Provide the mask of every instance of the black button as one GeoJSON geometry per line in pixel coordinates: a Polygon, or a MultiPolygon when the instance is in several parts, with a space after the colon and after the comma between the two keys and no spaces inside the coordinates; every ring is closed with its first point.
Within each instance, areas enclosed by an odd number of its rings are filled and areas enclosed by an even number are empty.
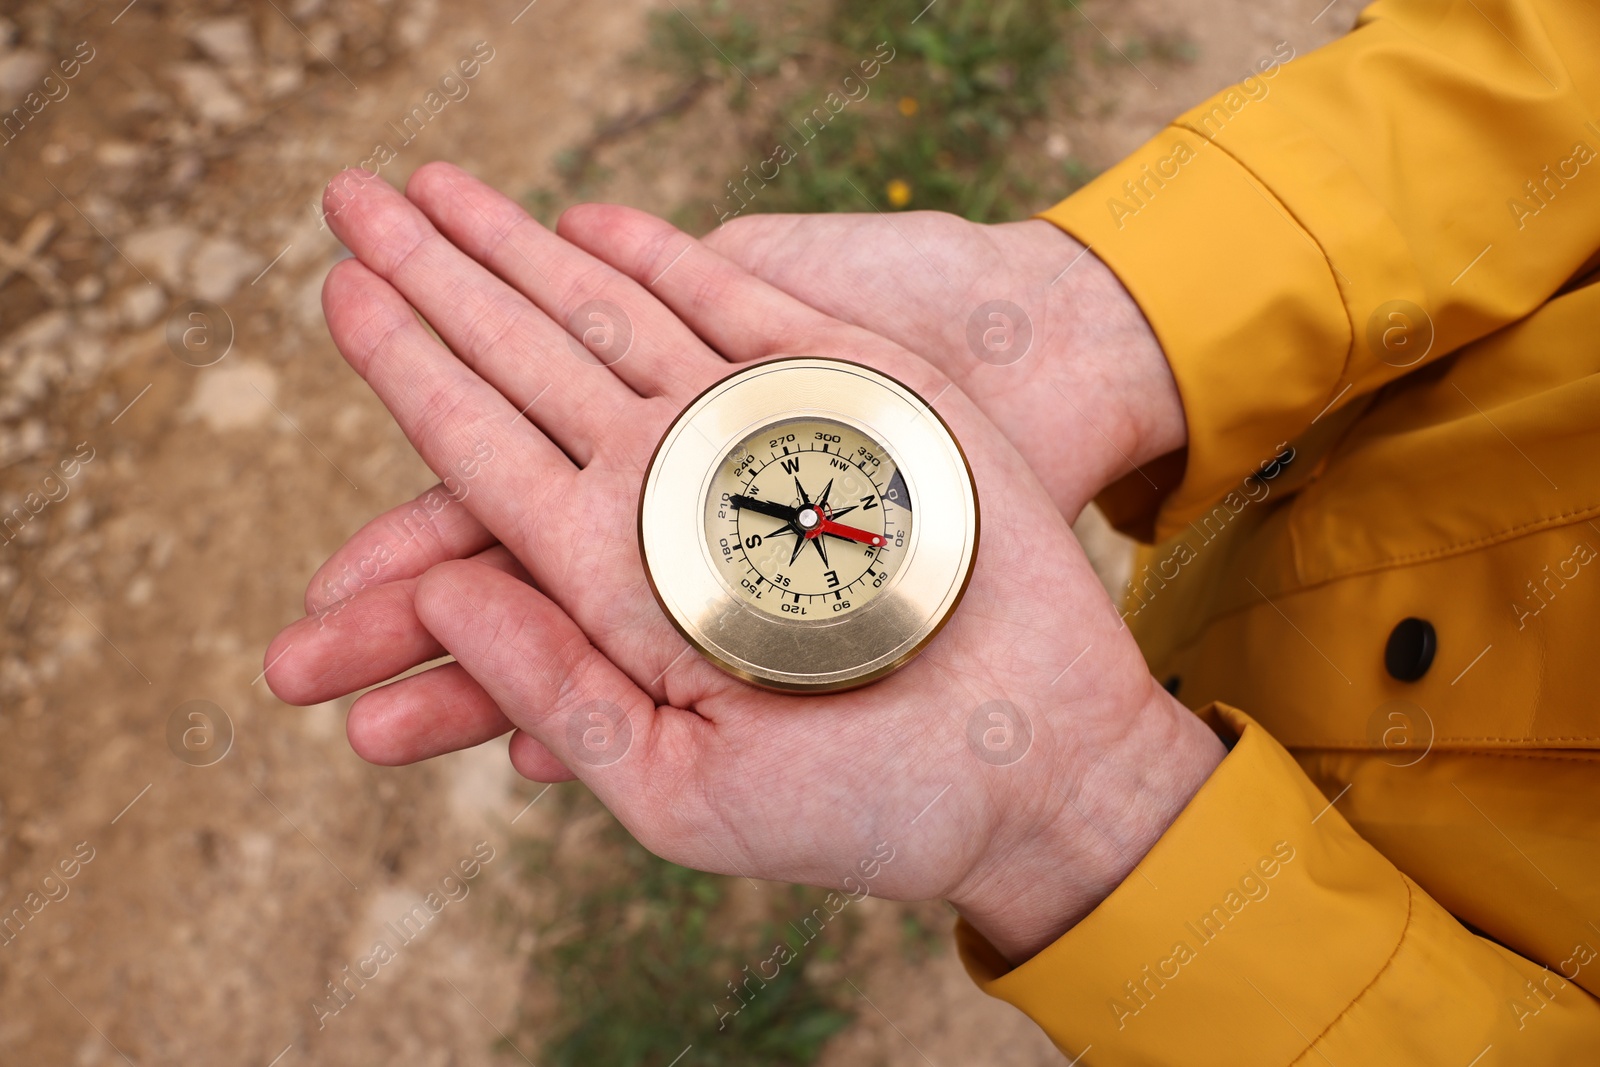
{"type": "Polygon", "coordinates": [[[1180,676],[1176,675],[1172,675],[1163,683],[1165,690],[1171,695],[1175,697],[1178,693],[1181,682],[1180,676]]]}
{"type": "Polygon", "coordinates": [[[1398,681],[1413,682],[1423,677],[1433,662],[1437,647],[1436,631],[1431,623],[1424,619],[1409,617],[1396,624],[1387,641],[1384,655],[1386,671],[1398,681]]]}

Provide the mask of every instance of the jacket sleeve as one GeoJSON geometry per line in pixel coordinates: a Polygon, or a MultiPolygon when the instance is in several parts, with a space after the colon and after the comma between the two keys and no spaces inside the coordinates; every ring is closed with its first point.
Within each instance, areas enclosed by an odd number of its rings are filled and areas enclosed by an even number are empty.
{"type": "Polygon", "coordinates": [[[1584,1062],[1600,1045],[1600,1002],[1568,979],[1594,958],[1567,960],[1565,977],[1470,932],[1351,829],[1285,750],[1246,715],[1214,704],[1202,712],[1221,733],[1238,733],[1232,751],[1138,867],[1097,909],[1038,955],[1012,970],[974,929],[958,922],[957,941],[969,974],[987,991],[1032,1016],[1070,1060],[1096,1066],[1165,1064],[1282,1067],[1291,1064],[1468,1064],[1584,1062]]]}
{"type": "Polygon", "coordinates": [[[1250,77],[1186,113],[1125,160],[1043,215],[1086,244],[1116,272],[1147,315],[1173,367],[1188,421],[1188,449],[1158,492],[1131,474],[1101,501],[1115,522],[1136,535],[1164,540],[1318,420],[1404,374],[1528,314],[1574,277],[1593,267],[1600,244],[1600,6],[1589,0],[1383,0],[1368,7],[1350,35],[1299,59],[1287,42],[1259,61],[1250,77]]]}

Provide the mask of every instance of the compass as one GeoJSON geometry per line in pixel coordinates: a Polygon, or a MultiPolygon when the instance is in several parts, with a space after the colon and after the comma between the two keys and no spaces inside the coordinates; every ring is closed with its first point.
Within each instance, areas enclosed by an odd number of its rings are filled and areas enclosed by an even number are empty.
{"type": "Polygon", "coordinates": [[[978,503],[969,465],[951,431],[929,405],[905,385],[870,368],[838,359],[790,358],[761,363],[722,380],[692,401],[664,433],[647,471],[640,503],[639,532],[645,571],[663,611],[691,645],[716,665],[749,682],[784,692],[825,692],[861,686],[902,667],[930,641],[956,608],[970,576],[978,541],[978,503]]]}

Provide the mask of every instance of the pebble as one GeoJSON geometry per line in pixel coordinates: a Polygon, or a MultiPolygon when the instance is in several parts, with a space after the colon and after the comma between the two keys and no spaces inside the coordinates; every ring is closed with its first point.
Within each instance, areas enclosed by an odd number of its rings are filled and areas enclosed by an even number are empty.
{"type": "Polygon", "coordinates": [[[199,377],[194,391],[184,410],[185,417],[204,421],[209,428],[218,432],[251,427],[266,423],[275,416],[272,401],[277,391],[277,376],[270,367],[262,363],[248,360],[226,360],[217,366],[208,368],[199,377]]]}
{"type": "Polygon", "coordinates": [[[132,606],[138,607],[148,603],[152,598],[155,586],[152,578],[148,575],[139,574],[129,584],[124,595],[125,602],[132,606]]]}
{"type": "Polygon", "coordinates": [[[73,285],[72,292],[74,299],[81,303],[90,303],[99,299],[104,291],[104,282],[99,276],[90,274],[81,278],[73,285]]]}
{"type": "Polygon", "coordinates": [[[253,32],[248,17],[240,15],[203,20],[194,26],[189,33],[190,38],[208,57],[225,66],[241,66],[253,63],[256,57],[256,47],[253,32]]]}
{"type": "Polygon", "coordinates": [[[211,238],[202,242],[189,267],[193,293],[200,298],[220,302],[230,298],[244,281],[254,278],[267,262],[262,257],[234,241],[224,238],[211,238]]]}
{"type": "Polygon", "coordinates": [[[142,230],[130,235],[124,245],[124,251],[128,257],[142,268],[153,271],[171,288],[181,290],[185,287],[185,267],[188,254],[199,237],[192,228],[179,224],[170,224],[142,230]]]}
{"type": "Polygon", "coordinates": [[[23,49],[10,52],[0,57],[0,100],[8,104],[18,100],[28,92],[38,88],[42,78],[49,69],[49,57],[37,50],[23,49]]]}
{"type": "Polygon", "coordinates": [[[143,160],[146,154],[145,149],[134,143],[113,140],[104,142],[97,146],[95,153],[96,160],[103,165],[114,168],[122,168],[134,166],[143,160]]]}
{"type": "Polygon", "coordinates": [[[270,67],[264,72],[261,82],[263,95],[270,100],[278,99],[299,89],[304,81],[304,69],[300,66],[293,63],[270,67]]]}
{"type": "Polygon", "coordinates": [[[132,329],[142,329],[154,323],[161,315],[167,304],[166,295],[159,286],[138,283],[122,291],[114,300],[122,323],[132,329]]]}
{"type": "Polygon", "coordinates": [[[191,109],[204,120],[220,126],[229,126],[243,122],[249,115],[248,105],[228,84],[221,72],[211,65],[203,63],[178,63],[168,68],[168,74],[178,86],[191,109]]]}
{"type": "Polygon", "coordinates": [[[84,332],[75,336],[70,345],[70,359],[72,372],[76,378],[85,383],[91,381],[105,365],[108,353],[107,343],[103,337],[92,333],[84,332]]]}

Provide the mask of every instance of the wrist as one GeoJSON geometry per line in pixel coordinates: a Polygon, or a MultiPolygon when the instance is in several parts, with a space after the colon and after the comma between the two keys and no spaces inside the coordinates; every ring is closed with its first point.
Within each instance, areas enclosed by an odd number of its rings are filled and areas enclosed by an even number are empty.
{"type": "Polygon", "coordinates": [[[1100,755],[1074,750],[1070,760],[1084,771],[1074,775],[1072,767],[1044,769],[1055,780],[1034,783],[1035,792],[1050,797],[1041,819],[997,836],[995,852],[981,860],[948,898],[957,911],[1014,966],[1032,957],[1079,922],[1127,878],[1187,805],[1226,754],[1224,746],[1205,724],[1151,679],[1149,697],[1100,755]]]}
{"type": "Polygon", "coordinates": [[[1176,381],[1160,344],[1139,306],[1113,272],[1090,250],[1051,222],[1037,219],[993,227],[1018,263],[1025,264],[1043,290],[1041,321],[1035,323],[1035,352],[1030,385],[1044,391],[1064,417],[1088,421],[1088,433],[1071,435],[1092,452],[1063,458],[1062,469],[1078,469],[1083,500],[1145,463],[1183,447],[1187,440],[1186,418],[1176,381]]]}

